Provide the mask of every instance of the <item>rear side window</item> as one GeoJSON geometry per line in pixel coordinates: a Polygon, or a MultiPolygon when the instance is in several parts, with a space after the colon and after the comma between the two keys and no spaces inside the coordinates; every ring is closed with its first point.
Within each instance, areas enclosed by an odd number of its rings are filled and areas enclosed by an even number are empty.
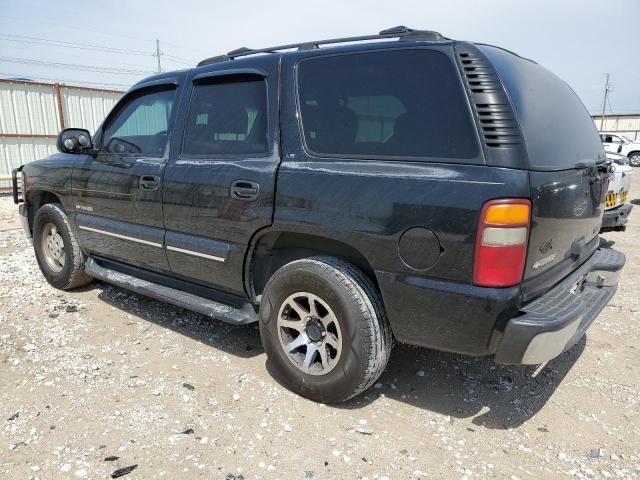
{"type": "Polygon", "coordinates": [[[386,157],[442,159],[448,161],[475,159],[478,155],[477,136],[455,66],[445,54],[433,50],[419,49],[359,53],[309,59],[301,61],[298,67],[298,93],[304,140],[308,150],[319,155],[358,157],[386,157]]]}
{"type": "Polygon", "coordinates": [[[188,113],[182,154],[203,156],[246,155],[264,154],[268,152],[267,129],[267,108],[266,85],[264,79],[251,76],[236,78],[225,78],[221,81],[195,84],[188,113]]]}
{"type": "Polygon", "coordinates": [[[592,160],[598,161],[603,154],[601,141],[591,117],[577,95],[565,82],[549,71],[535,63],[498,48],[484,45],[477,45],[492,63],[508,94],[521,128],[525,142],[531,168],[536,169],[556,169],[571,168],[578,162],[592,160]]]}

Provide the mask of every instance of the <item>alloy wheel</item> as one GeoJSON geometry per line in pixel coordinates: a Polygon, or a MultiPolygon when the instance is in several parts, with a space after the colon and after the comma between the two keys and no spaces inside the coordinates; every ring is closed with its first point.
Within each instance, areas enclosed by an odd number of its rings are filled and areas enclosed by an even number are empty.
{"type": "Polygon", "coordinates": [[[280,344],[288,359],[301,371],[310,375],[325,375],[335,368],[340,358],[342,351],[342,337],[338,319],[326,301],[309,292],[299,292],[291,295],[283,302],[279,310],[277,320],[278,335],[280,344]]]}

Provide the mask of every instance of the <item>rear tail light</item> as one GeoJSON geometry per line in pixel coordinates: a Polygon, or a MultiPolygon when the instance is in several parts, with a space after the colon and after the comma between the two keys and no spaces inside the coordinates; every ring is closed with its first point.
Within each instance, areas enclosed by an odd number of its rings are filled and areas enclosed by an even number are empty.
{"type": "Polygon", "coordinates": [[[478,286],[491,287],[506,287],[519,284],[522,280],[526,257],[530,226],[531,202],[525,199],[500,199],[486,202],[481,211],[477,234],[473,274],[473,283],[478,286]]]}

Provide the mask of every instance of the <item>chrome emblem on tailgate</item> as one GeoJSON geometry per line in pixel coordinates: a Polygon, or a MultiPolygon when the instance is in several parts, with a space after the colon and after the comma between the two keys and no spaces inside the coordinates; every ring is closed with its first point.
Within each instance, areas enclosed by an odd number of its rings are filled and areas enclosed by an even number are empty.
{"type": "Polygon", "coordinates": [[[553,254],[537,261],[532,266],[533,270],[535,270],[550,263],[554,261],[557,255],[557,253],[553,253],[553,254]]]}

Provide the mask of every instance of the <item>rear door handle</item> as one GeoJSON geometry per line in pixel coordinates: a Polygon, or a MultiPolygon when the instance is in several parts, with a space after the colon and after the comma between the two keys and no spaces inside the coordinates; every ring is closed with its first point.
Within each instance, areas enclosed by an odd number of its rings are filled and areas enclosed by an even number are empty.
{"type": "Polygon", "coordinates": [[[159,189],[160,185],[160,177],[153,175],[145,175],[140,177],[139,184],[139,189],[146,191],[155,191],[159,189]]]}
{"type": "Polygon", "coordinates": [[[233,182],[231,186],[231,197],[237,199],[247,201],[252,201],[258,199],[259,189],[259,184],[255,182],[242,180],[238,180],[233,182]]]}

